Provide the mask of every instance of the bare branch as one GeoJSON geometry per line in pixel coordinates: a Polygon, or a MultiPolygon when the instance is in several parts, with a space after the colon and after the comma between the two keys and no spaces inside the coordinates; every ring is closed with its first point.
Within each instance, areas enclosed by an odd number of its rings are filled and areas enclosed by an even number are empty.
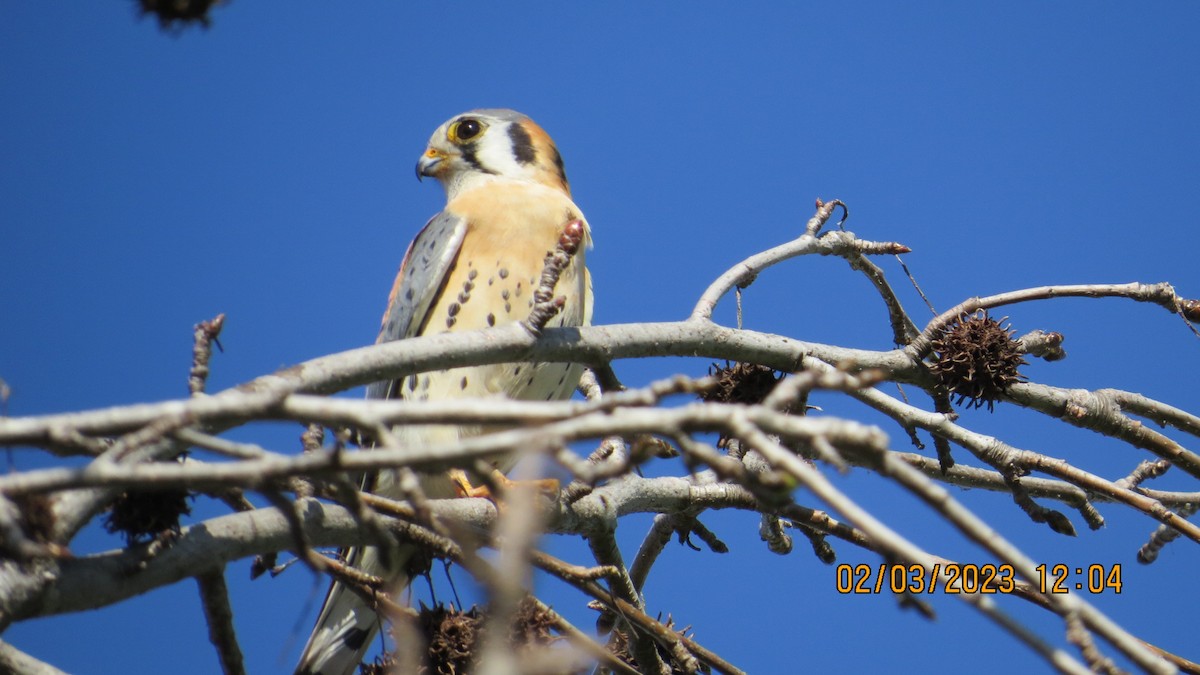
{"type": "Polygon", "coordinates": [[[220,347],[218,338],[223,326],[225,314],[218,314],[215,318],[195,324],[194,331],[193,362],[188,381],[189,391],[192,396],[203,395],[209,371],[208,365],[211,357],[212,345],[216,344],[220,347]]]}
{"type": "Polygon", "coordinates": [[[27,654],[18,650],[7,643],[0,642],[0,671],[17,675],[68,675],[62,671],[27,654]]]}
{"type": "MultiPolygon", "coordinates": [[[[1160,433],[1122,414],[1118,402],[1104,393],[1061,389],[1033,383],[1016,383],[1006,393],[1013,401],[1064,421],[1075,426],[1088,429],[1120,439],[1135,447],[1146,449],[1196,478],[1200,478],[1200,456],[1160,433]]],[[[1188,420],[1172,415],[1173,420],[1187,424],[1188,420]]],[[[1161,412],[1166,412],[1167,406],[1160,406],[1161,412]]],[[[1150,411],[1144,404],[1140,408],[1150,411]]],[[[1129,398],[1124,398],[1125,403],[1130,403],[1129,398]]]]}
{"type": "Polygon", "coordinates": [[[915,359],[921,359],[928,355],[932,345],[932,340],[941,330],[961,317],[981,310],[1025,302],[1065,297],[1098,298],[1123,298],[1156,304],[1173,313],[1177,313],[1182,299],[1170,284],[1164,283],[1153,284],[1131,283],[1127,284],[1097,284],[1050,286],[1026,289],[984,297],[971,298],[944,312],[931,321],[917,338],[904,350],[915,359]]]}
{"type": "Polygon", "coordinates": [[[200,423],[210,434],[251,420],[271,416],[277,405],[291,393],[327,394],[376,381],[439,368],[520,361],[602,362],[610,359],[651,356],[696,356],[752,362],[791,372],[806,354],[829,363],[851,363],[860,369],[882,369],[905,381],[922,381],[927,378],[901,351],[879,352],[800,342],[782,336],[725,328],[710,322],[630,324],[573,328],[548,328],[534,341],[525,330],[512,324],[480,331],[437,334],[354,349],[302,363],[208,397],[151,404],[123,406],[87,412],[0,419],[0,445],[47,445],[54,441],[55,430],[72,428],[88,436],[111,436],[135,430],[165,418],[178,420],[177,427],[200,423]]]}
{"type": "Polygon", "coordinates": [[[196,577],[209,630],[209,639],[217,651],[223,672],[227,675],[243,675],[245,671],[242,654],[236,638],[233,622],[233,613],[231,608],[223,569],[215,569],[196,577]]]}
{"type": "MultiPolygon", "coordinates": [[[[1185,481],[1200,478],[1200,456],[1153,425],[1200,438],[1200,416],[1144,396],[1116,389],[1070,390],[1031,382],[1005,383],[994,397],[1152,452],[1127,460],[1120,476],[1100,476],[1081,465],[971,430],[955,413],[945,387],[927,368],[931,338],[965,312],[1056,297],[1119,297],[1157,304],[1186,316],[1191,308],[1168,284],[1052,286],[971,299],[932,320],[919,335],[871,255],[908,252],[902,244],[864,241],[839,228],[818,236],[841,202],[821,203],[798,239],[746,259],[715,279],[683,322],[569,328],[548,327],[562,305],[553,290],[584,241],[582,223],[569,223],[546,265],[527,321],[484,331],[426,336],[319,357],[212,395],[202,394],[210,351],[223,317],[198,325],[189,399],[0,421],[0,446],[32,446],[76,461],[0,477],[0,623],[105,606],[191,576],[199,582],[212,638],[226,673],[243,671],[222,571],[228,563],[259,554],[257,569],[274,568],[276,552],[291,550],[312,569],[338,579],[399,623],[413,613],[382,592],[380,578],[317,553],[318,545],[418,546],[465,569],[483,586],[491,606],[483,661],[498,672],[579,662],[579,653],[511,653],[502,638],[528,592],[532,567],[553,575],[595,601],[642,672],[740,671],[665,622],[645,615],[647,579],[671,537],[722,552],[724,532],[710,532],[698,518],[709,509],[734,508],[753,514],[770,551],[790,553],[794,528],[808,538],[818,559],[829,565],[843,542],[880,554],[884,565],[910,566],[945,584],[949,560],[916,546],[827,478],[828,471],[864,470],[901,487],[993,559],[1018,571],[1015,595],[1057,615],[1074,656],[1003,610],[995,597],[965,591],[957,596],[1062,672],[1111,671],[1116,653],[1148,672],[1166,673],[1186,662],[1134,637],[1077,595],[1042,594],[1034,583],[1036,562],[946,492],[945,484],[1006,492],[1031,519],[1073,533],[1071,519],[1042,500],[1066,503],[1093,529],[1105,524],[1095,504],[1119,504],[1161,523],[1138,555],[1146,563],[1179,534],[1200,544],[1200,527],[1189,519],[1200,506],[1200,492],[1187,483],[1170,491],[1148,488],[1175,466],[1185,481]],[[808,254],[837,255],[871,278],[889,311],[893,340],[911,345],[892,351],[850,349],[717,325],[711,321],[716,303],[783,260],[808,254]],[[362,384],[448,368],[510,362],[575,362],[592,366],[580,384],[584,402],[354,400],[324,396],[362,384]],[[121,492],[163,489],[215,496],[236,511],[126,550],[70,558],[71,539],[121,492]],[[501,508],[482,499],[428,500],[417,476],[449,469],[490,472],[492,460],[518,451],[564,469],[571,484],[545,512],[517,490],[501,508]],[[734,403],[713,401],[714,378],[677,376],[627,390],[611,368],[615,360],[652,356],[704,357],[740,361],[769,374],[761,394],[734,403]],[[898,453],[883,429],[806,406],[810,392],[861,402],[894,422],[916,451],[898,453]],[[303,453],[234,440],[222,434],[235,427],[282,420],[304,425],[303,453]],[[586,536],[597,565],[566,563],[535,548],[542,531],[586,536]],[[656,515],[628,570],[614,534],[620,519],[636,512],[656,515]],[[456,425],[484,431],[452,442],[415,443],[394,428],[407,425],[456,425]],[[403,502],[357,491],[347,475],[394,469],[403,502]],[[644,479],[634,472],[656,457],[678,457],[682,476],[644,479]],[[907,402],[909,384],[933,400],[923,406],[907,402]],[[951,457],[951,444],[966,449],[964,465],[951,457]],[[254,492],[277,508],[254,509],[254,492]],[[884,382],[905,386],[897,396],[885,394],[884,382]],[[819,500],[816,509],[797,502],[798,494],[819,500]],[[355,450],[357,439],[370,439],[372,449],[355,450]],[[935,455],[925,447],[925,432],[933,434],[935,455]],[[480,547],[497,548],[499,557],[481,554],[480,547]]],[[[1051,360],[1064,357],[1062,334],[1034,331],[1021,337],[1014,352],[1051,360]]],[[[617,672],[632,669],[555,614],[551,623],[584,652],[617,672]]],[[[0,643],[0,665],[46,673],[54,670],[0,643]]],[[[899,602],[930,612],[915,594],[899,594],[899,602]]]]}
{"type": "Polygon", "coordinates": [[[794,240],[764,252],[756,254],[739,263],[724,273],[705,290],[689,317],[689,321],[710,321],[716,304],[734,288],[744,288],[752,284],[760,273],[770,267],[795,257],[812,254],[845,256],[876,255],[907,252],[909,248],[897,243],[860,241],[849,232],[829,232],[818,239],[809,234],[805,234],[794,240]]]}

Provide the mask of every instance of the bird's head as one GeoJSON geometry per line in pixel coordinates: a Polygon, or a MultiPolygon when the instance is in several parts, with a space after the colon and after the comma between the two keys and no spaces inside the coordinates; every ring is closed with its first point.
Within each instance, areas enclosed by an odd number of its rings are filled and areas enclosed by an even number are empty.
{"type": "Polygon", "coordinates": [[[481,109],[459,114],[442,124],[433,134],[416,167],[417,177],[437,177],[451,197],[472,183],[491,176],[540,183],[570,194],[561,156],[548,134],[527,116],[509,109],[481,109]]]}

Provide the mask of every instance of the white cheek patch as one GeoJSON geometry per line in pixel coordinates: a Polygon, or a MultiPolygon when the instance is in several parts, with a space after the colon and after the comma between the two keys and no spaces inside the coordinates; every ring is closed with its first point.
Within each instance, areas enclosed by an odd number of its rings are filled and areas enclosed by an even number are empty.
{"type": "Polygon", "coordinates": [[[499,176],[518,178],[529,178],[533,176],[532,165],[526,166],[517,162],[513,152],[511,142],[506,135],[504,127],[495,124],[479,142],[476,149],[476,156],[480,164],[487,170],[499,176]]]}

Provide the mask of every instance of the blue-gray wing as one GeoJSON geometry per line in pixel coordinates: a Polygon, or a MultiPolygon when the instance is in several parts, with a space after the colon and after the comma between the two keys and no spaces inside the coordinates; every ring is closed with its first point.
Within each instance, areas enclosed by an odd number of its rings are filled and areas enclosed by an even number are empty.
{"type": "MultiPolygon", "coordinates": [[[[432,218],[409,245],[392,290],[376,344],[416,336],[425,323],[428,313],[454,264],[467,230],[467,220],[444,210],[432,218]]],[[[367,398],[391,398],[398,381],[384,381],[371,384],[368,388],[367,398]]]]}

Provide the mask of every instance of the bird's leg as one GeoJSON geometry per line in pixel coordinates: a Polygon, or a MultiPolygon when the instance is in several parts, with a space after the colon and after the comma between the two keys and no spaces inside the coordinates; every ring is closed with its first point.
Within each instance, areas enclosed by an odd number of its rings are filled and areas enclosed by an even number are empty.
{"type": "MultiPolygon", "coordinates": [[[[560,488],[560,482],[554,478],[516,481],[509,479],[500,471],[493,469],[491,477],[492,482],[500,487],[502,493],[511,490],[531,487],[545,494],[553,500],[558,493],[560,488]]],[[[485,498],[497,503],[497,495],[493,494],[491,488],[486,484],[474,486],[465,472],[459,469],[450,469],[448,474],[458,497],[478,497],[485,498]]]]}

